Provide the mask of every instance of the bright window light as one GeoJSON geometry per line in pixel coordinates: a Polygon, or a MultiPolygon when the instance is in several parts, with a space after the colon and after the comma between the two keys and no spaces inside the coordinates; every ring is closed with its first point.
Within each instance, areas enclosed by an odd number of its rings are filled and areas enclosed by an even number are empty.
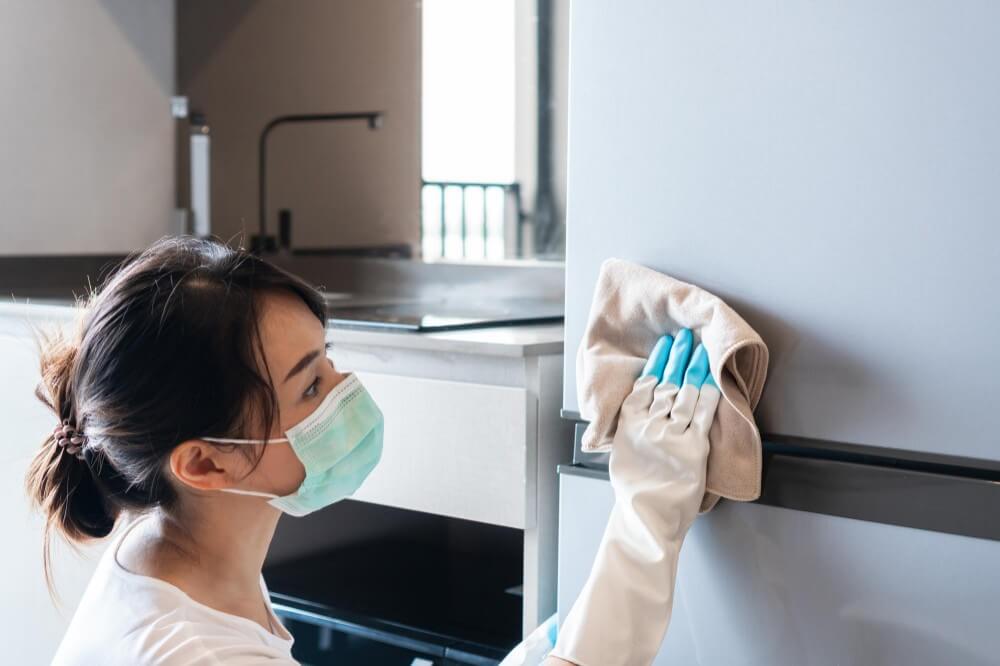
{"type": "Polygon", "coordinates": [[[466,181],[508,183],[514,181],[515,97],[515,0],[423,0],[422,69],[422,169],[424,179],[430,181],[466,181]]]}

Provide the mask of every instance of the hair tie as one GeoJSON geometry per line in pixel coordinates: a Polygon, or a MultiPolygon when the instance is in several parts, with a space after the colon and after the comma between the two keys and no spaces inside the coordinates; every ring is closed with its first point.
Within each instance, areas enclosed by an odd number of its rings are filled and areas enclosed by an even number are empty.
{"type": "Polygon", "coordinates": [[[53,437],[58,445],[77,458],[83,461],[83,449],[87,440],[86,436],[79,432],[67,419],[55,428],[53,432],[53,437]]]}

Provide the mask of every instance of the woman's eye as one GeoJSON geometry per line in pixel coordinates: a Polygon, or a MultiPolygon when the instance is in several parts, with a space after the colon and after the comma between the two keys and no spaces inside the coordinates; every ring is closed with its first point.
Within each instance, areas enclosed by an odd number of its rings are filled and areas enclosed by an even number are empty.
{"type": "Polygon", "coordinates": [[[318,376],[310,385],[304,393],[304,397],[309,398],[317,396],[318,387],[320,382],[320,378],[318,376]]]}

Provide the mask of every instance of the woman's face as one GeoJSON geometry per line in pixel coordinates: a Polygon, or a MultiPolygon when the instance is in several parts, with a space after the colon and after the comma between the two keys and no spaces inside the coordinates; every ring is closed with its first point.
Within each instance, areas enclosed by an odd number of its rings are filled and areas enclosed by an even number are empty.
{"type": "MultiPolygon", "coordinates": [[[[346,376],[337,371],[326,353],[325,328],[299,297],[284,290],[266,293],[262,299],[262,312],[260,329],[263,351],[277,397],[279,413],[269,438],[282,438],[283,433],[312,413],[327,395],[346,376]]],[[[288,443],[269,442],[264,448],[262,458],[256,468],[240,483],[239,487],[286,495],[296,491],[305,477],[305,470],[288,443]]]]}

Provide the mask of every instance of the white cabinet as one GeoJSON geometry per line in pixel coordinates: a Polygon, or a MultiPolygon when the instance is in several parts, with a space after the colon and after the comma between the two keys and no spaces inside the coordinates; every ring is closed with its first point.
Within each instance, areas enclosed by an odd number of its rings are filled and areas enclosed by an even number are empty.
{"type": "Polygon", "coordinates": [[[561,325],[500,328],[419,335],[330,329],[327,336],[332,345],[330,355],[339,370],[356,372],[374,396],[385,416],[386,428],[382,462],[353,497],[358,500],[524,530],[523,627],[527,633],[555,611],[557,511],[557,466],[572,459],[572,425],[560,418],[562,355],[562,329],[561,325]]]}
{"type": "Polygon", "coordinates": [[[436,380],[361,372],[357,375],[370,391],[386,417],[382,460],[354,497],[359,500],[517,528],[534,527],[534,495],[528,485],[529,456],[534,455],[537,400],[524,388],[436,380]]]}

